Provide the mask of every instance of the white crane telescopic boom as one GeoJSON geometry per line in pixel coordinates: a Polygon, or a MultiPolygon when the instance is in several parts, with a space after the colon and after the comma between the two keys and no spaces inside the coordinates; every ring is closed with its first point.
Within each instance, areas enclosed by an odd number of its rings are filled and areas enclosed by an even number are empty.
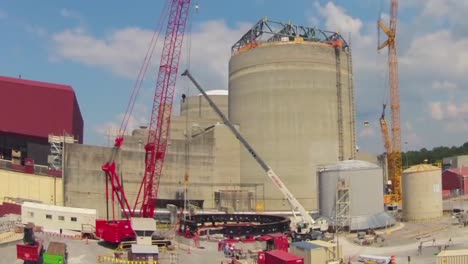
{"type": "Polygon", "coordinates": [[[222,112],[205,92],[199,84],[193,77],[188,70],[185,70],[182,76],[187,76],[208,102],[210,105],[221,118],[223,120],[224,124],[228,126],[231,131],[247,150],[262,168],[266,173],[268,177],[273,183],[277,187],[287,200],[292,208],[292,211],[295,217],[295,211],[298,210],[302,219],[301,225],[301,228],[323,229],[323,227],[317,226],[315,221],[298,201],[287,188],[276,173],[275,173],[271,167],[266,164],[266,163],[246,140],[222,112]]]}

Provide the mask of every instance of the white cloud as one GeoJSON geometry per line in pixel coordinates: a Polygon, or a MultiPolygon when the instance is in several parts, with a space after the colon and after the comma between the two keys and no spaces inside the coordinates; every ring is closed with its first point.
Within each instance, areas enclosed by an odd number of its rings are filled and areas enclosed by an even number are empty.
{"type": "MultiPolygon", "coordinates": [[[[148,30],[135,27],[127,27],[110,33],[105,37],[97,38],[81,28],[66,30],[53,35],[54,51],[51,57],[74,61],[110,70],[117,75],[133,79],[137,74],[151,39],[153,32],[148,30]]],[[[190,56],[192,68],[199,69],[203,77],[212,80],[215,88],[226,88],[228,69],[228,63],[230,56],[230,47],[246,31],[247,25],[240,24],[235,28],[230,28],[222,21],[206,21],[196,26],[192,31],[191,37],[186,36],[184,41],[191,41],[190,56]]],[[[152,68],[159,63],[160,52],[163,34],[161,34],[159,44],[156,48],[156,53],[153,57],[152,68]]],[[[188,50],[184,46],[180,65],[184,65],[188,50]]]]}
{"type": "Polygon", "coordinates": [[[96,38],[81,28],[67,30],[53,35],[52,39],[55,46],[52,56],[56,58],[66,59],[90,65],[109,69],[115,73],[130,78],[134,78],[137,74],[139,67],[148,45],[151,36],[151,32],[136,28],[127,28],[114,32],[107,37],[102,39],[96,38]]]}
{"type": "Polygon", "coordinates": [[[452,101],[448,101],[444,102],[432,102],[429,104],[431,109],[431,114],[432,118],[436,120],[451,121],[456,121],[463,120],[468,114],[468,103],[459,103],[452,101]]]}
{"type": "Polygon", "coordinates": [[[443,30],[435,32],[429,33],[422,36],[416,37],[412,40],[409,49],[403,55],[401,59],[401,64],[404,69],[409,69],[413,72],[426,75],[434,73],[440,76],[440,75],[452,78],[463,77],[468,70],[468,51],[466,48],[468,45],[468,38],[455,38],[451,32],[447,30],[443,30]]]}
{"type": "Polygon", "coordinates": [[[316,7],[318,8],[319,12],[322,16],[326,18],[325,25],[327,30],[335,31],[339,32],[343,34],[351,33],[353,35],[359,34],[362,28],[363,24],[360,19],[351,17],[351,16],[346,14],[345,10],[331,2],[329,2],[324,6],[319,5],[321,4],[316,3],[316,7]]]}
{"type": "MultiPolygon", "coordinates": [[[[148,125],[148,121],[149,115],[148,109],[145,105],[139,104],[135,104],[133,113],[129,116],[127,128],[124,135],[128,135],[136,128],[143,125],[146,126],[148,125]]],[[[120,126],[122,121],[124,117],[124,113],[120,113],[120,114],[116,116],[114,120],[106,122],[102,124],[95,127],[95,131],[101,135],[114,137],[120,134],[120,126]]]]}
{"type": "Polygon", "coordinates": [[[437,81],[433,82],[432,87],[434,90],[451,91],[457,90],[458,88],[457,84],[447,80],[443,80],[445,81],[437,81]]]}

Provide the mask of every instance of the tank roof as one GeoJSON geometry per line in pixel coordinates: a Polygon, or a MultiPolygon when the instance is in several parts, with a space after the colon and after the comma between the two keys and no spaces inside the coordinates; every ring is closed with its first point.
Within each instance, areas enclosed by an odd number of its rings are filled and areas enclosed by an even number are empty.
{"type": "Polygon", "coordinates": [[[349,170],[368,169],[372,169],[381,168],[377,165],[366,161],[360,160],[344,160],[346,161],[341,161],[334,164],[326,165],[324,168],[325,171],[344,170],[349,170]]]}
{"type": "Polygon", "coordinates": [[[403,173],[407,173],[422,172],[428,171],[441,170],[440,168],[429,164],[419,164],[417,165],[411,166],[411,167],[403,171],[403,173]]]}
{"type": "MultiPolygon", "coordinates": [[[[228,90],[225,90],[220,89],[216,90],[212,90],[206,91],[206,94],[209,95],[228,95],[228,90]]],[[[198,96],[200,96],[203,94],[199,93],[198,96]]]]}

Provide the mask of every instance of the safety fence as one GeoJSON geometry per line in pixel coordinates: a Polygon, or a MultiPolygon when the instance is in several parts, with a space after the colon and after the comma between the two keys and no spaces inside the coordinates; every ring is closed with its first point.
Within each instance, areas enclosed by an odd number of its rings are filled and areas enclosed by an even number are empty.
{"type": "Polygon", "coordinates": [[[98,262],[96,263],[103,264],[113,263],[130,264],[158,264],[158,261],[155,260],[151,261],[137,260],[139,261],[131,260],[126,260],[109,256],[98,256],[98,262]]]}
{"type": "Polygon", "coordinates": [[[57,237],[71,239],[77,240],[81,240],[82,238],[81,234],[62,234],[54,232],[37,231],[34,233],[52,237],[57,237]]]}
{"type": "Polygon", "coordinates": [[[58,170],[55,170],[51,169],[47,166],[31,164],[22,165],[20,164],[15,164],[10,160],[8,160],[0,159],[0,169],[26,173],[47,176],[61,178],[62,176],[62,171],[58,170]]]}

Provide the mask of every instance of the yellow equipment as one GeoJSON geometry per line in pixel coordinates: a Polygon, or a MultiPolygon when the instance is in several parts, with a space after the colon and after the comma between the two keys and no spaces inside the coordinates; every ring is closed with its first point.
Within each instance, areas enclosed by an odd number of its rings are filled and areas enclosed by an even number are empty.
{"type": "Polygon", "coordinates": [[[401,187],[402,165],[401,140],[400,115],[400,104],[399,87],[398,66],[396,44],[396,30],[397,18],[398,0],[391,0],[390,24],[388,28],[381,20],[377,21],[379,26],[386,34],[388,38],[386,41],[379,45],[378,50],[388,47],[389,82],[390,86],[391,108],[391,125],[392,133],[390,137],[385,119],[383,113],[380,120],[381,128],[385,143],[385,147],[387,152],[389,179],[391,179],[391,187],[392,193],[386,196],[385,199],[388,207],[396,208],[394,207],[401,203],[401,187]]]}

